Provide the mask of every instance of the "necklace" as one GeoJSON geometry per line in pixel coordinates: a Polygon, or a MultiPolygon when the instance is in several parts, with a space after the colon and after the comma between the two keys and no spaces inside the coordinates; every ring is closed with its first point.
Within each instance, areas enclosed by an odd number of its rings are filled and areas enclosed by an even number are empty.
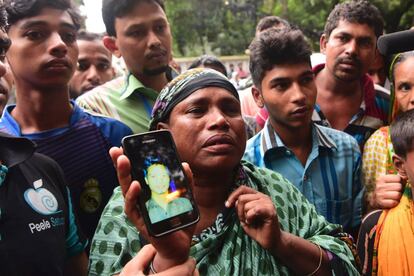
{"type": "Polygon", "coordinates": [[[4,166],[0,160],[0,187],[3,184],[6,178],[7,172],[8,172],[8,168],[5,165],[4,166]]]}

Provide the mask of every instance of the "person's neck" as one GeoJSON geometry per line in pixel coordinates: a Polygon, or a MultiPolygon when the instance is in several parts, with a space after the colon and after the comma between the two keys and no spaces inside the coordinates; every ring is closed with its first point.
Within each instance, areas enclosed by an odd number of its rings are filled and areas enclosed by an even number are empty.
{"type": "Polygon", "coordinates": [[[200,213],[200,220],[196,227],[195,232],[197,234],[202,233],[200,232],[213,224],[218,215],[222,210],[224,204],[228,197],[231,186],[234,180],[234,176],[233,172],[221,174],[216,172],[208,173],[204,175],[198,174],[194,171],[194,185],[193,189],[194,197],[200,213]]]}
{"type": "Polygon", "coordinates": [[[336,97],[345,98],[361,98],[362,91],[361,80],[349,81],[345,81],[335,78],[333,74],[325,67],[317,74],[315,79],[318,90],[318,97],[322,96],[325,98],[338,98],[336,97]],[[321,92],[325,95],[320,95],[321,92]]]}
{"type": "Polygon", "coordinates": [[[165,72],[161,74],[153,76],[149,76],[144,74],[137,76],[136,77],[144,86],[152,89],[158,92],[160,92],[168,82],[168,80],[165,72]]]}
{"type": "Polygon", "coordinates": [[[161,194],[157,194],[159,193],[152,192],[151,194],[151,198],[160,206],[164,209],[166,210],[168,205],[168,201],[167,198],[168,192],[161,194]]]}
{"type": "Polygon", "coordinates": [[[295,128],[290,128],[281,124],[274,122],[271,119],[270,122],[273,128],[286,147],[293,151],[296,157],[299,159],[303,166],[305,166],[307,160],[312,149],[312,122],[309,122],[306,126],[295,128]]]}
{"type": "Polygon", "coordinates": [[[199,208],[219,211],[223,206],[225,201],[229,195],[229,190],[234,180],[234,172],[226,173],[221,173],[217,172],[213,174],[209,173],[203,174],[199,174],[194,170],[194,188],[193,188],[195,200],[199,208]]]}
{"type": "Polygon", "coordinates": [[[44,88],[35,88],[16,82],[16,106],[11,113],[12,117],[16,120],[20,127],[22,133],[33,133],[67,126],[69,123],[73,108],[69,100],[68,86],[60,86],[44,88]]]}

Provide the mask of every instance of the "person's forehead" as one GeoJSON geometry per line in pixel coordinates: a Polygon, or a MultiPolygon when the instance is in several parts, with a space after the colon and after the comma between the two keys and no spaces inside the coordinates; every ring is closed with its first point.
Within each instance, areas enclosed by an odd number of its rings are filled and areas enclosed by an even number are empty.
{"type": "Polygon", "coordinates": [[[228,90],[221,87],[210,86],[203,88],[197,90],[191,94],[186,98],[175,106],[174,109],[178,107],[179,108],[185,107],[185,106],[197,103],[205,104],[213,102],[218,102],[223,101],[230,102],[235,101],[233,102],[238,102],[237,98],[228,90]]]}
{"type": "Polygon", "coordinates": [[[373,28],[368,25],[364,23],[352,22],[344,19],[340,19],[338,22],[337,26],[332,30],[332,34],[337,33],[346,33],[358,35],[358,36],[373,37],[375,38],[375,32],[373,28]]]}
{"type": "Polygon", "coordinates": [[[278,64],[276,65],[271,69],[265,72],[264,79],[267,78],[270,80],[276,77],[296,77],[294,76],[310,73],[312,73],[312,69],[310,63],[306,62],[302,62],[300,63],[282,64],[278,64]]]}
{"type": "Polygon", "coordinates": [[[140,2],[133,7],[130,12],[120,17],[115,17],[115,27],[121,23],[125,25],[132,25],[145,24],[161,20],[168,22],[166,15],[162,8],[157,4],[153,2],[140,2]]]}
{"type": "Polygon", "coordinates": [[[102,41],[96,40],[91,41],[85,40],[77,40],[77,42],[79,50],[79,57],[83,56],[87,57],[100,56],[104,55],[106,58],[110,59],[112,55],[110,51],[105,47],[102,41]]]}
{"type": "Polygon", "coordinates": [[[30,17],[23,18],[15,23],[16,24],[11,25],[10,29],[17,28],[25,28],[34,26],[38,26],[40,27],[45,26],[50,26],[55,25],[59,27],[66,27],[76,29],[75,25],[72,18],[67,10],[63,10],[47,7],[41,9],[38,14],[30,17]]]}

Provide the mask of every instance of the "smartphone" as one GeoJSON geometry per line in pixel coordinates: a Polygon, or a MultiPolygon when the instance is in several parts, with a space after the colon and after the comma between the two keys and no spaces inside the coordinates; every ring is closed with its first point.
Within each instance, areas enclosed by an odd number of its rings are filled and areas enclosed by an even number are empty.
{"type": "Polygon", "coordinates": [[[131,162],[131,175],[133,179],[138,180],[141,186],[141,192],[138,201],[138,207],[144,219],[149,234],[156,237],[159,237],[180,229],[184,228],[199,221],[199,212],[194,200],[188,180],[183,170],[179,156],[171,133],[167,130],[158,130],[124,137],[122,141],[124,152],[131,162]]]}

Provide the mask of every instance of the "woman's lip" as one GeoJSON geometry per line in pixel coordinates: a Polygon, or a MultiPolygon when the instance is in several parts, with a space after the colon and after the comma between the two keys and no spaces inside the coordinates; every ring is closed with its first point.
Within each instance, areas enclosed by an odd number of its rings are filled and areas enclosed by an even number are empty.
{"type": "Polygon", "coordinates": [[[204,142],[203,147],[207,147],[221,145],[234,145],[235,143],[233,138],[228,135],[224,134],[217,134],[212,136],[211,136],[204,142]]]}

